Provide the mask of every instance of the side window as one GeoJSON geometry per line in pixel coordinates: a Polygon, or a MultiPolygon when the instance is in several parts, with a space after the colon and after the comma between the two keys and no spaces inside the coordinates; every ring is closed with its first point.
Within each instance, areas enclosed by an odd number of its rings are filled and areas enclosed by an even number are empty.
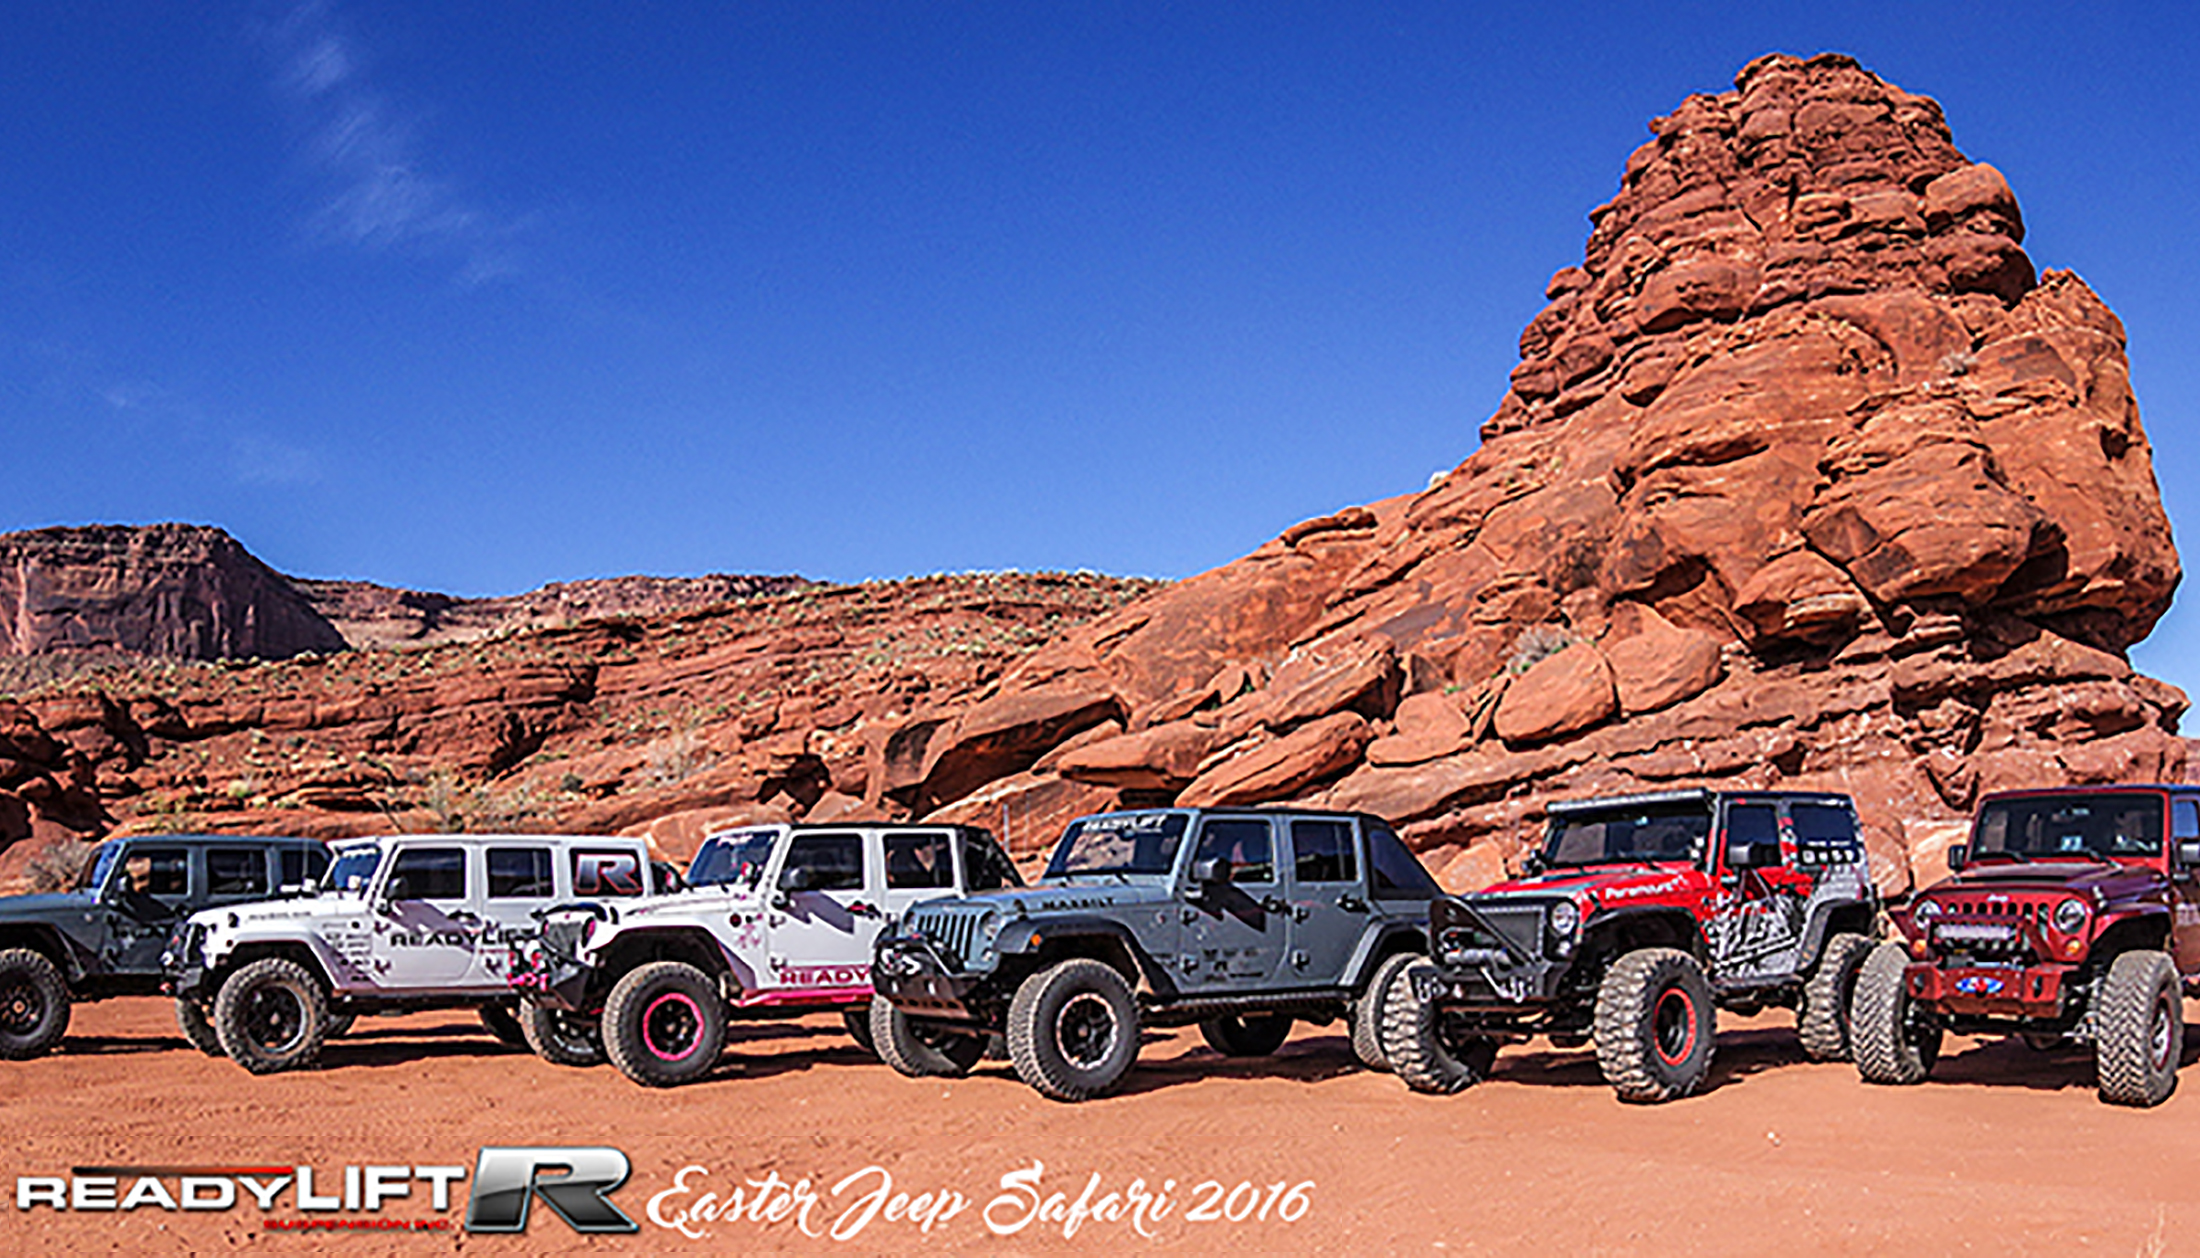
{"type": "Polygon", "coordinates": [[[278,851],[280,870],[280,886],[286,888],[300,887],[307,879],[319,880],[329,867],[330,859],[326,849],[318,845],[308,848],[283,848],[278,851]]]}
{"type": "Polygon", "coordinates": [[[1369,825],[1366,831],[1370,870],[1370,892],[1376,899],[1434,899],[1440,892],[1433,878],[1393,832],[1387,826],[1369,825]]]}
{"type": "Polygon", "coordinates": [[[864,885],[861,836],[852,834],[801,835],[790,846],[785,869],[804,868],[812,871],[811,890],[861,890],[864,885]]]}
{"type": "Polygon", "coordinates": [[[266,853],[263,849],[241,848],[208,848],[205,854],[208,879],[208,895],[217,897],[262,896],[268,894],[266,853]]]}
{"type": "Polygon", "coordinates": [[[962,843],[966,889],[972,892],[999,889],[1021,885],[1021,879],[1013,864],[997,843],[984,836],[965,834],[962,843]]]}
{"type": "Polygon", "coordinates": [[[914,834],[888,834],[885,839],[887,887],[893,889],[945,888],[954,886],[951,835],[945,831],[914,834]]]}
{"type": "Polygon", "coordinates": [[[1275,879],[1270,823],[1263,818],[1221,818],[1208,820],[1203,827],[1193,862],[1209,859],[1225,859],[1230,861],[1232,883],[1273,883],[1275,879]]]}
{"type": "Polygon", "coordinates": [[[137,847],[129,850],[122,860],[121,887],[141,895],[179,899],[188,895],[188,853],[186,849],[170,848],[137,847]]]}
{"type": "Polygon", "coordinates": [[[1746,844],[1750,851],[1746,867],[1768,867],[1780,864],[1779,834],[1776,807],[1771,804],[1735,804],[1728,807],[1725,820],[1724,849],[1717,857],[1723,869],[1736,867],[1732,850],[1746,844]]]}
{"type": "Polygon", "coordinates": [[[630,849],[575,849],[572,854],[572,882],[575,895],[595,897],[641,896],[647,891],[644,861],[638,853],[630,849]]]}
{"type": "Polygon", "coordinates": [[[551,852],[545,847],[491,847],[487,853],[487,894],[489,898],[548,898],[555,895],[551,852]]]}
{"type": "Polygon", "coordinates": [[[1791,805],[1790,811],[1797,843],[1849,843],[1856,839],[1855,818],[1849,810],[1835,805],[1797,802],[1791,805]]]}
{"type": "Polygon", "coordinates": [[[2181,842],[2200,839],[2200,801],[2180,798],[2173,801],[2172,810],[2172,835],[2175,840],[2181,842]]]}
{"type": "Polygon", "coordinates": [[[465,849],[456,847],[422,847],[407,849],[399,854],[392,868],[386,887],[386,898],[393,900],[457,900],[466,898],[465,849]]]}
{"type": "Polygon", "coordinates": [[[1293,820],[1291,830],[1296,880],[1301,883],[1352,882],[1357,878],[1357,864],[1354,857],[1351,824],[1343,821],[1293,820]]]}

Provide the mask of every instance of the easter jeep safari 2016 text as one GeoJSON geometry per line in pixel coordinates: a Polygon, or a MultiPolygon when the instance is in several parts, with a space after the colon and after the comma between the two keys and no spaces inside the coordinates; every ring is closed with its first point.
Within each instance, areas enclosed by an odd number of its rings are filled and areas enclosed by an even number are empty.
{"type": "Polygon", "coordinates": [[[1688,790],[1552,804],[1544,846],[1529,858],[1529,874],[1472,895],[1440,898],[1430,906],[1431,955],[1390,988],[1382,1024],[1383,1046],[1393,1070],[1415,1091],[1454,1093],[1488,1076],[1500,1045],[1543,1034],[1563,1048],[1593,1043],[1602,1075],[1625,1101],[1658,1102],[1689,1095],[1703,1085],[1715,1047],[1716,1007],[1750,1014],[1772,1005],[1794,1007],[1806,1055],[1833,1060],[1849,1055],[1848,1001],[1875,927],[1877,904],[1851,800],[1836,794],[1688,790]]]}
{"type": "MultiPolygon", "coordinates": [[[[59,1043],[69,1023],[72,1003],[162,993],[163,949],[177,922],[205,907],[246,903],[296,891],[329,865],[327,847],[312,839],[198,835],[163,835],[107,840],[91,856],[73,888],[63,893],[0,897],[0,1059],[21,1059],[43,1054],[59,1043]]],[[[194,1044],[205,1045],[208,1033],[196,1007],[178,1007],[179,1025],[194,1044]]]]}
{"type": "Polygon", "coordinates": [[[324,1040],[351,1016],[443,1008],[476,1008],[488,1030],[510,1045],[524,1042],[506,972],[512,944],[537,932],[537,910],[585,896],[600,900],[639,899],[649,894],[653,869],[645,842],[597,835],[395,835],[342,843],[313,896],[197,913],[180,927],[169,951],[169,980],[176,997],[206,1010],[221,1051],[255,1075],[308,1067],[318,1059],[324,1040]]]}
{"type": "Polygon", "coordinates": [[[2158,1105],[2173,1092],[2183,1047],[2182,996],[2200,975],[2200,790],[2175,785],[2093,787],[2000,793],[1982,800],[1967,844],[1949,849],[1952,876],[1924,890],[1893,917],[1902,938],[1873,950],[1858,982],[1853,1010],[1857,1068],[1866,1081],[1891,1084],[1921,1083],[1935,1065],[1943,1033],[2016,1035],[2043,1051],[2069,1044],[2092,1046],[2100,1100],[2133,1107],[2158,1105]]]}
{"type": "Polygon", "coordinates": [[[827,1009],[840,1010],[857,1041],[869,1049],[872,945],[885,924],[936,897],[1021,885],[1012,861],[988,831],[965,826],[852,824],[754,827],[711,835],[697,852],[685,892],[627,905],[575,903],[547,910],[541,935],[514,948],[511,982],[523,998],[528,1039],[547,1060],[573,1065],[561,1045],[597,1034],[614,1065],[638,1084],[667,1087],[696,1079],[715,1066],[730,1019],[787,1016],[827,1009]]]}
{"type": "Polygon", "coordinates": [[[1355,1055],[1373,1068],[1382,1064],[1374,1030],[1380,991],[1426,945],[1422,925],[1437,885],[1386,823],[1370,816],[1278,809],[1147,809],[1083,817],[1067,827],[1038,886],[923,904],[879,940],[871,1030],[880,1055],[904,1075],[958,1075],[973,1068],[989,1035],[1004,1035],[1018,1076],[1047,1097],[1070,1102],[1103,1095],[1119,1083],[1136,1059],[1142,1027],[1197,1023],[1210,1046],[1226,1056],[1265,1056],[1282,1046],[1294,1021],[1350,1021],[1355,1055]]]}

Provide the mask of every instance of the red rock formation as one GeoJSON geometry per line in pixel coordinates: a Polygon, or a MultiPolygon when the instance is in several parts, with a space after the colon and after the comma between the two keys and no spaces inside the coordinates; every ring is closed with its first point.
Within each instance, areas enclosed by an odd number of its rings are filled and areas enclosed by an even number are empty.
{"type": "Polygon", "coordinates": [[[353,648],[435,645],[615,615],[654,616],[759,596],[784,593],[812,584],[801,577],[714,574],[683,578],[633,576],[554,583],[517,595],[475,598],[386,587],[365,582],[288,578],[311,606],[324,616],[353,648]]]}
{"type": "Polygon", "coordinates": [[[1016,667],[974,714],[917,713],[917,723],[1003,725],[1029,687],[1127,713],[1125,734],[1087,743],[1039,772],[1036,744],[968,749],[956,785],[992,774],[1035,794],[1064,778],[1190,801],[1294,798],[1385,813],[1456,878],[1494,876],[1542,799],[1706,782],[1829,787],[1858,796],[1886,886],[1909,884],[1907,826],[1927,844],[1985,788],[2180,776],[2182,693],[2132,672],[2122,654],[2165,610],[2180,573],[2127,378],[2122,325],[2074,274],[2049,272],[2036,283],[2015,199],[2000,174],[1957,153],[1939,108],[1831,55],[1760,58],[1726,95],[1688,98],[1628,160],[1619,195],[1597,210],[1582,262],[1555,275],[1481,450],[1427,492],[1307,522],[1252,555],[1099,619],[1016,667]]]}
{"type": "Polygon", "coordinates": [[[129,653],[189,659],[244,657],[285,658],[303,652],[341,650],[345,641],[288,583],[218,528],[178,524],[54,528],[0,535],[0,654],[21,656],[55,652],[129,653]]]}

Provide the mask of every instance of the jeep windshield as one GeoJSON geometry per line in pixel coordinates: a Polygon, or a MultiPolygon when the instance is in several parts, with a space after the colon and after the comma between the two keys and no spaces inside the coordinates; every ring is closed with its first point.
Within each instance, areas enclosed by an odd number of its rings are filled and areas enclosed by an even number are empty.
{"type": "Polygon", "coordinates": [[[101,844],[95,860],[86,866],[70,890],[80,892],[95,891],[104,885],[107,878],[115,866],[124,845],[121,840],[111,840],[101,844]]]}
{"type": "Polygon", "coordinates": [[[749,888],[755,887],[761,879],[779,833],[775,828],[721,833],[709,836],[698,850],[686,875],[688,886],[695,887],[735,884],[749,888]]]}
{"type": "Polygon", "coordinates": [[[1692,801],[1556,813],[1541,857],[1546,867],[1579,867],[1610,863],[1639,863],[1695,861],[1704,853],[1712,822],[1709,805],[1692,801]]]}
{"type": "Polygon", "coordinates": [[[2076,793],[2068,795],[2024,796],[1988,801],[1982,808],[1972,836],[1972,857],[2006,855],[2021,861],[2064,860],[2099,860],[2112,857],[2155,857],[2163,854],[2163,799],[2152,793],[2076,793]]]}
{"type": "Polygon", "coordinates": [[[379,846],[368,845],[341,850],[319,885],[325,891],[336,894],[363,894],[371,882],[382,855],[379,846]]]}
{"type": "Polygon", "coordinates": [[[1067,829],[1043,875],[1043,881],[1092,875],[1170,875],[1190,817],[1182,813],[1138,813],[1130,814],[1106,814],[1078,819],[1067,829]]]}

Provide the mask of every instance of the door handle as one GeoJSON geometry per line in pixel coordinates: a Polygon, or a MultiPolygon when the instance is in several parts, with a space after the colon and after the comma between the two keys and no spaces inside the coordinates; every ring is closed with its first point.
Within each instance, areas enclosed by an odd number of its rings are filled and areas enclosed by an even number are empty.
{"type": "Polygon", "coordinates": [[[862,901],[856,901],[847,906],[851,915],[877,918],[881,915],[881,911],[876,907],[862,901]]]}
{"type": "Polygon", "coordinates": [[[1347,893],[1339,896],[1336,902],[1337,907],[1342,910],[1350,912],[1368,912],[1368,903],[1355,895],[1347,893]]]}
{"type": "Polygon", "coordinates": [[[1275,895],[1261,897],[1259,902],[1262,908],[1268,912],[1281,913],[1289,909],[1289,902],[1282,897],[1275,895]]]}

